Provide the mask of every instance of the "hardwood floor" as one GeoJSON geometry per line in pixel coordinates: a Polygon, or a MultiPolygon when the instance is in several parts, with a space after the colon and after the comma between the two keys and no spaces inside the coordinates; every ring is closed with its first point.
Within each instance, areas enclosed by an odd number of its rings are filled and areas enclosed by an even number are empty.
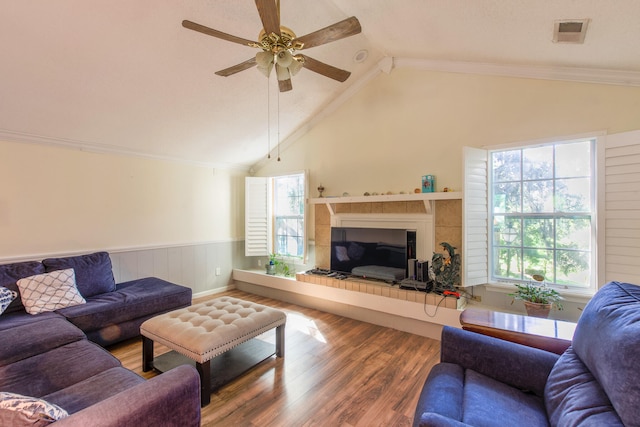
{"type": "MultiPolygon", "coordinates": [[[[211,395],[211,403],[202,409],[202,426],[411,426],[416,402],[422,386],[432,366],[439,361],[440,342],[431,339],[235,290],[209,297],[228,295],[275,307],[287,313],[285,358],[271,357],[239,378],[224,386],[211,395]]],[[[110,347],[110,351],[121,360],[124,366],[147,378],[157,375],[153,372],[143,373],[141,369],[141,339],[136,339],[110,347]]],[[[261,337],[275,343],[275,332],[271,331],[261,337]]],[[[154,352],[157,356],[169,350],[157,344],[154,352]]]]}

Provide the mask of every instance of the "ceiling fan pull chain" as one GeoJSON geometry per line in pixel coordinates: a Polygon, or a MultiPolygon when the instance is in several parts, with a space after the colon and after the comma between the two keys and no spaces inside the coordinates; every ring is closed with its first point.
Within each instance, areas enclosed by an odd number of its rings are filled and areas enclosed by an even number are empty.
{"type": "Polygon", "coordinates": [[[277,139],[277,155],[278,155],[277,159],[278,163],[281,159],[280,158],[280,113],[279,115],[280,109],[280,91],[278,91],[277,94],[277,127],[278,125],[277,134],[278,138],[277,139]]]}
{"type": "Polygon", "coordinates": [[[266,79],[267,85],[267,96],[268,100],[267,107],[267,122],[268,138],[267,136],[268,142],[268,154],[267,158],[269,159],[271,158],[270,151],[271,151],[270,146],[270,95],[269,80],[268,78],[266,79]]]}

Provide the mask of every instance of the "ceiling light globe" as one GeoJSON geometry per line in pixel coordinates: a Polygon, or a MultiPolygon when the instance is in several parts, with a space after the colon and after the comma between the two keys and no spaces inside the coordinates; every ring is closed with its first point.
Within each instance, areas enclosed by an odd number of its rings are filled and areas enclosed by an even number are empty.
{"type": "Polygon", "coordinates": [[[283,67],[288,68],[291,64],[293,60],[294,62],[293,55],[287,50],[282,50],[276,54],[276,60],[277,64],[283,67]]]}

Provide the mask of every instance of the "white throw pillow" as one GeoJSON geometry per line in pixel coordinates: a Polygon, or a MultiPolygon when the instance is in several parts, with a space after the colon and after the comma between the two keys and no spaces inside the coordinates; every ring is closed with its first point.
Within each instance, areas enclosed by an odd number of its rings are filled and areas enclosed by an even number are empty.
{"type": "Polygon", "coordinates": [[[30,314],[37,314],[77,305],[82,304],[86,302],[76,287],[74,269],[60,270],[36,275],[21,279],[17,283],[25,310],[30,314]]]}
{"type": "Polygon", "coordinates": [[[63,409],[42,399],[8,392],[0,392],[0,425],[15,426],[46,426],[60,419],[67,417],[68,413],[63,409]]]}
{"type": "Polygon", "coordinates": [[[5,287],[0,287],[0,314],[2,314],[8,307],[11,303],[17,296],[17,292],[11,290],[5,287]]]}

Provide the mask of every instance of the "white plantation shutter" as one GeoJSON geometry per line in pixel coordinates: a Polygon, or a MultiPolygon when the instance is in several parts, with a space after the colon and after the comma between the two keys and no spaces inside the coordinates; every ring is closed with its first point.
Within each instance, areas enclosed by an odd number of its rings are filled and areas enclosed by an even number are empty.
{"type": "Polygon", "coordinates": [[[463,227],[462,286],[465,287],[488,283],[488,250],[489,246],[488,223],[488,150],[464,147],[463,152],[464,171],[463,184],[463,227]]]}
{"type": "Polygon", "coordinates": [[[618,134],[608,135],[604,150],[604,180],[605,218],[604,281],[601,285],[610,281],[622,281],[640,284],[640,130],[618,134]]]}
{"type": "Polygon", "coordinates": [[[245,177],[245,256],[264,256],[269,255],[271,244],[272,228],[270,215],[271,209],[270,185],[271,179],[264,177],[245,177]]]}

